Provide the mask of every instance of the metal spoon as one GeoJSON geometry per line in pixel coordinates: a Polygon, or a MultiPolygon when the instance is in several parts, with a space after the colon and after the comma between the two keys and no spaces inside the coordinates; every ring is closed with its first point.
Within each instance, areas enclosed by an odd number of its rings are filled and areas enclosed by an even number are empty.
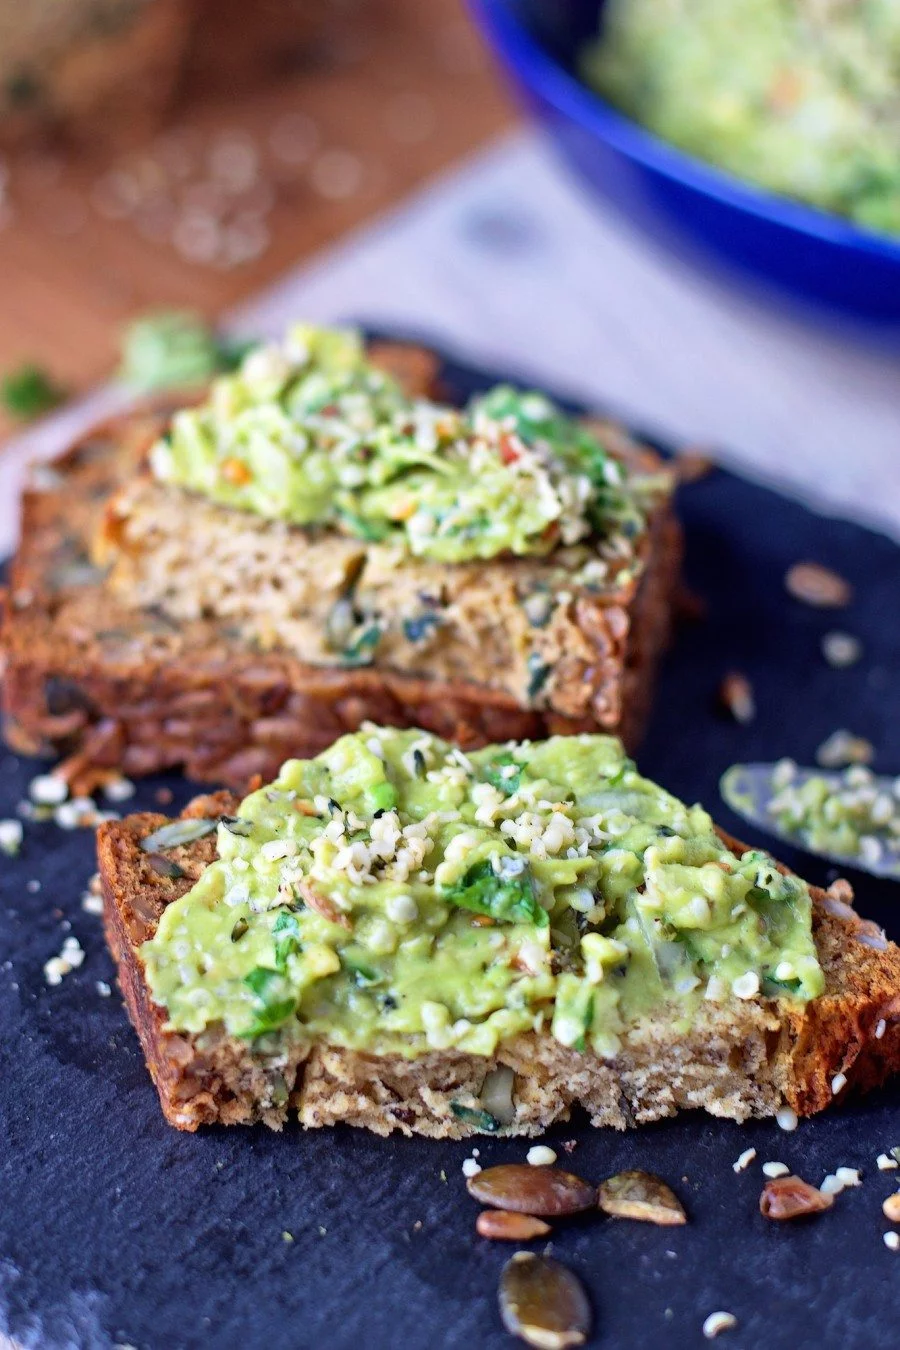
{"type": "Polygon", "coordinates": [[[900,822],[900,799],[897,779],[877,776],[867,770],[831,771],[796,766],[789,760],[775,764],[761,763],[737,764],[729,768],[720,780],[720,792],[730,808],[745,819],[769,834],[825,859],[882,877],[900,880],[900,834],[893,832],[900,822]],[[834,851],[823,848],[811,838],[809,830],[802,825],[792,829],[780,822],[772,806],[793,789],[799,789],[812,779],[824,780],[834,795],[854,804],[864,794],[867,806],[881,801],[879,815],[886,815],[888,804],[893,810],[882,824],[853,822],[860,840],[857,851],[834,851]]]}

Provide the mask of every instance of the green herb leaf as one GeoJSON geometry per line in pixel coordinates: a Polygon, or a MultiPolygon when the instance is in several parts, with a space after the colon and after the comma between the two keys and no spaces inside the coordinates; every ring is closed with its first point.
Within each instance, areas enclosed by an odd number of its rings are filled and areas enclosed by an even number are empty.
{"type": "Polygon", "coordinates": [[[149,853],[172,848],[194,842],[214,831],[219,823],[217,819],[199,817],[173,821],[161,827],[140,841],[141,849],[149,853]]]}
{"type": "Polygon", "coordinates": [[[507,796],[513,795],[520,788],[523,770],[510,752],[504,752],[491,760],[482,770],[485,780],[507,796]],[[508,768],[515,766],[515,774],[505,774],[501,771],[508,768]]]}
{"type": "Polygon", "coordinates": [[[19,369],[4,376],[0,385],[0,395],[4,408],[15,418],[26,421],[37,417],[59,405],[67,397],[66,393],[43,369],[33,364],[24,364],[19,369]]]}
{"type": "Polygon", "coordinates": [[[258,1000],[259,1006],[252,1024],[243,1034],[249,1037],[254,1037],[275,1029],[285,1022],[296,1010],[296,1000],[294,996],[285,996],[284,990],[290,988],[279,972],[263,967],[256,967],[244,977],[244,982],[252,991],[258,1000]]]}
{"type": "Polygon", "coordinates": [[[285,969],[288,956],[300,950],[300,932],[298,920],[294,913],[289,910],[281,910],[273,926],[272,932],[275,939],[275,959],[277,968],[280,972],[285,969]]]}
{"type": "Polygon", "coordinates": [[[514,923],[529,922],[538,927],[548,927],[549,917],[535,896],[532,874],[526,861],[517,855],[506,855],[499,859],[501,871],[496,873],[490,860],[483,860],[470,867],[460,882],[442,891],[443,898],[463,909],[488,915],[498,921],[514,923]]]}
{"type": "Polygon", "coordinates": [[[360,635],[343,651],[343,656],[346,661],[356,664],[366,664],[371,660],[383,633],[379,624],[373,623],[364,628],[360,635]]]}
{"type": "Polygon", "coordinates": [[[381,542],[391,534],[391,528],[386,522],[374,521],[364,517],[345,507],[335,507],[335,514],[347,533],[368,542],[381,542]]]}

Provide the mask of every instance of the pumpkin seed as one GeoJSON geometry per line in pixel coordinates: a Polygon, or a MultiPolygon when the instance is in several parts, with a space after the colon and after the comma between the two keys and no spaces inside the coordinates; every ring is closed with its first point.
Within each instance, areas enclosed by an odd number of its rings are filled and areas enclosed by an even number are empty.
{"type": "Polygon", "coordinates": [[[215,830],[219,820],[200,817],[173,821],[161,827],[140,841],[141,848],[149,853],[172,848],[194,842],[215,830]]]}
{"type": "Polygon", "coordinates": [[[771,1180],[765,1185],[760,1198],[760,1210],[764,1217],[774,1220],[788,1220],[820,1212],[828,1209],[833,1205],[834,1195],[824,1193],[795,1175],[788,1175],[771,1180]]]}
{"type": "Polygon", "coordinates": [[[648,1222],[663,1226],[684,1225],[687,1221],[687,1216],[681,1203],[669,1186],[657,1176],[638,1170],[626,1170],[603,1181],[599,1188],[598,1206],[606,1213],[612,1216],[648,1222]]]}
{"type": "Polygon", "coordinates": [[[493,1133],[499,1129],[500,1122],[486,1110],[471,1107],[453,1100],[450,1105],[452,1113],[457,1119],[479,1131],[493,1133]]]}
{"type": "Polygon", "coordinates": [[[253,823],[249,821],[236,816],[222,816],[220,822],[228,831],[234,835],[242,837],[248,837],[252,834],[253,828],[253,823]]]}
{"type": "Polygon", "coordinates": [[[545,1217],[553,1217],[572,1214],[592,1208],[596,1202],[596,1188],[575,1175],[550,1166],[536,1168],[525,1164],[505,1164],[486,1169],[468,1180],[467,1188],[472,1196],[483,1204],[520,1213],[545,1217]]]}
{"type": "Polygon", "coordinates": [[[584,1344],[591,1327],[591,1308],[581,1282],[562,1264],[548,1257],[540,1257],[528,1252],[517,1252],[502,1271],[499,1292],[501,1318],[507,1331],[540,1350],[560,1350],[584,1344]]]}
{"type": "Polygon", "coordinates": [[[836,573],[818,564],[810,562],[802,562],[793,565],[788,571],[785,578],[786,589],[797,599],[812,606],[827,608],[839,608],[849,604],[853,594],[852,589],[848,582],[836,573]]]}
{"type": "Polygon", "coordinates": [[[504,1210],[484,1210],[477,1216],[476,1229],[480,1236],[490,1239],[522,1242],[548,1235],[551,1230],[549,1225],[538,1217],[504,1210]]]}
{"type": "Polygon", "coordinates": [[[169,859],[158,853],[151,853],[147,859],[148,863],[155,872],[162,876],[174,879],[182,878],[186,872],[173,860],[169,859]]]}

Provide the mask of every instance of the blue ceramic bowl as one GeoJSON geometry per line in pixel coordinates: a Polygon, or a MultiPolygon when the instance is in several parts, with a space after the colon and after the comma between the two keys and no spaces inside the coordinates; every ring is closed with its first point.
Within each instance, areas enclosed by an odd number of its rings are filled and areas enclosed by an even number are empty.
{"type": "Polygon", "coordinates": [[[479,24],[509,73],[563,155],[595,192],[612,203],[630,221],[669,246],[684,247],[779,288],[791,296],[881,324],[900,319],[900,241],[856,227],[840,217],[775,196],[720,171],[680,151],[639,127],[585,86],[573,72],[576,52],[598,29],[603,0],[470,0],[479,24]]]}

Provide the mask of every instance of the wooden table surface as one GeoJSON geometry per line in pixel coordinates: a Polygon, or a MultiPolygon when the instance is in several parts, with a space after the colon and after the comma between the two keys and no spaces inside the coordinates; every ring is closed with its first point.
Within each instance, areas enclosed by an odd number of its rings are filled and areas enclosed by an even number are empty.
{"type": "MultiPolygon", "coordinates": [[[[108,374],[116,360],[120,328],[129,317],[157,306],[186,306],[213,317],[360,222],[391,205],[431,175],[512,121],[511,106],[460,0],[363,0],[331,22],[315,59],[294,71],[243,87],[227,79],[193,78],[165,133],[145,148],[105,161],[87,152],[20,153],[7,161],[8,185],[0,210],[0,371],[34,360],[75,391],[108,374]],[[235,206],[245,251],[260,254],[242,262],[196,261],[218,247],[216,190],[206,166],[217,148],[226,168],[250,179],[235,206]],[[175,212],[152,190],[161,166],[186,175],[179,202],[193,191],[192,206],[175,212]]],[[[218,38],[233,45],[241,36],[233,31],[218,38]]]]}

